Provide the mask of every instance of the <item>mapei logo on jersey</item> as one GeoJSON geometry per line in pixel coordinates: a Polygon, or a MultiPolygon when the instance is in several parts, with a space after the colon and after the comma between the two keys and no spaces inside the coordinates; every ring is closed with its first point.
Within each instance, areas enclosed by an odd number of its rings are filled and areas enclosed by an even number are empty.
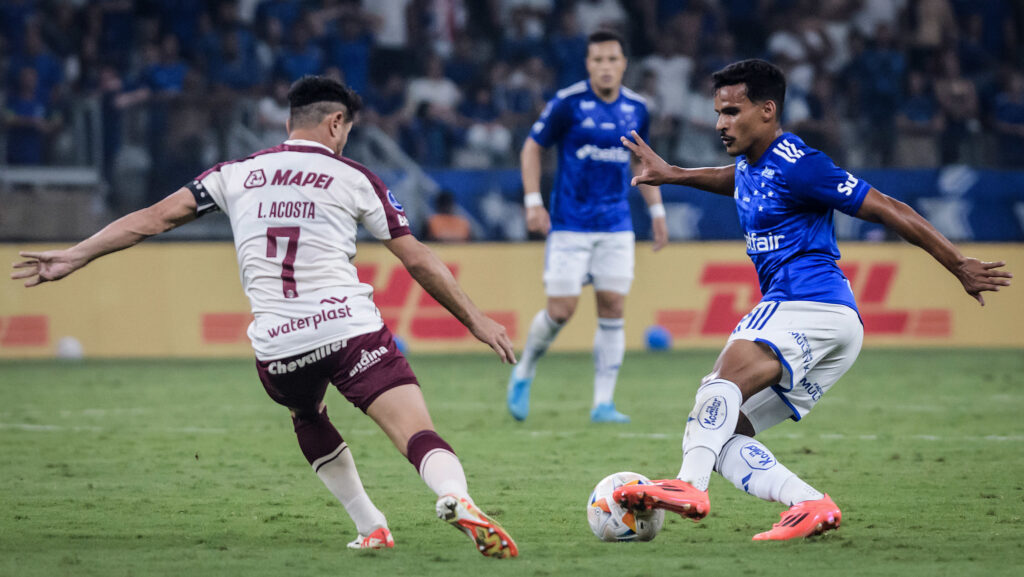
{"type": "Polygon", "coordinates": [[[399,211],[403,211],[403,206],[399,203],[397,199],[389,189],[388,189],[386,193],[386,197],[388,201],[395,210],[399,211]]]}
{"type": "Polygon", "coordinates": [[[706,401],[701,407],[698,416],[698,422],[702,428],[713,430],[719,429],[725,422],[727,418],[727,408],[724,397],[719,394],[706,401]]]}
{"type": "Polygon", "coordinates": [[[361,353],[360,359],[349,372],[349,377],[355,376],[355,375],[364,371],[368,368],[380,362],[381,358],[388,353],[387,347],[382,346],[370,351],[362,350],[361,353]]]}
{"type": "Polygon", "coordinates": [[[764,470],[770,469],[776,465],[776,461],[771,453],[761,445],[754,443],[750,443],[741,447],[740,454],[744,460],[751,469],[764,470]]]}
{"type": "Polygon", "coordinates": [[[766,235],[758,236],[757,233],[746,233],[745,236],[748,252],[757,252],[755,253],[775,251],[779,249],[782,241],[786,235],[770,233],[766,235]]]}
{"type": "Polygon", "coordinates": [[[250,172],[244,183],[244,187],[247,189],[257,188],[266,185],[266,177],[264,171],[261,169],[257,169],[250,172]]]}
{"type": "Polygon", "coordinates": [[[784,140],[773,148],[772,152],[792,164],[796,164],[797,160],[805,155],[804,151],[800,150],[793,144],[787,140],[784,140]]]}
{"type": "Polygon", "coordinates": [[[631,158],[631,154],[627,149],[620,147],[602,148],[588,144],[576,150],[576,157],[581,160],[589,159],[602,162],[618,162],[622,163],[629,162],[631,158]]]}
{"type": "Polygon", "coordinates": [[[859,179],[858,179],[848,172],[847,173],[847,180],[837,186],[837,190],[840,194],[844,194],[846,196],[850,196],[855,188],[859,182],[859,179]]]}

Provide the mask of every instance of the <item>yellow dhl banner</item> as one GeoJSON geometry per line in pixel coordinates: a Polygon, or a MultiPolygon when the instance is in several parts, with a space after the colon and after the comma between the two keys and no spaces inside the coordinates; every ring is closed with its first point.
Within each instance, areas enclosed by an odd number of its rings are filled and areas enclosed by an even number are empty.
{"type": "MultiPolygon", "coordinates": [[[[0,358],[46,357],[55,355],[58,342],[67,336],[78,340],[88,357],[224,357],[252,355],[244,332],[252,316],[241,288],[232,244],[224,243],[150,243],[102,258],[67,279],[27,290],[11,279],[0,285],[0,358]]],[[[908,245],[844,243],[841,265],[852,285],[866,330],[865,347],[1024,347],[1024,285],[985,295],[988,306],[982,307],[964,293],[958,281],[921,250],[908,245]]],[[[674,244],[655,254],[644,243],[637,246],[636,278],[626,306],[627,347],[642,349],[647,327],[663,325],[673,336],[673,348],[720,348],[737,323],[760,299],[756,274],[740,242],[674,244]]],[[[437,245],[432,246],[480,308],[505,325],[520,348],[533,315],[546,303],[541,279],[545,251],[542,243],[437,245]]],[[[376,287],[374,298],[388,326],[416,352],[488,351],[415,283],[397,260],[381,244],[364,243],[355,261],[361,279],[376,287]]],[[[552,350],[591,350],[596,322],[594,298],[589,287],[585,289],[575,316],[557,340],[552,350]]],[[[1024,244],[978,244],[962,246],[963,253],[987,260],[1006,260],[1008,270],[1024,273],[1024,244]]],[[[36,245],[0,245],[6,263],[16,262],[18,251],[54,248],[36,245]]]]}

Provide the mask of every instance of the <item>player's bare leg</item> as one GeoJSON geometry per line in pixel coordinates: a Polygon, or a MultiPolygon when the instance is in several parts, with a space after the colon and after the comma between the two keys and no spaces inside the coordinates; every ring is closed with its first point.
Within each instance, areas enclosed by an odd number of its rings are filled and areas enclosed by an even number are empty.
{"type": "Polygon", "coordinates": [[[461,463],[452,449],[435,431],[420,388],[412,384],[392,388],[383,393],[365,411],[383,430],[402,454],[415,466],[428,487],[438,495],[436,510],[439,517],[467,535],[483,555],[502,558],[516,556],[518,552],[515,542],[500,525],[477,508],[469,495],[465,475],[461,463]]]}
{"type": "Polygon", "coordinates": [[[593,351],[595,373],[594,380],[594,394],[591,415],[592,422],[606,422],[629,423],[629,417],[617,411],[614,402],[614,394],[618,373],[624,358],[625,346],[624,321],[625,294],[605,290],[595,291],[597,307],[598,326],[595,332],[593,351]]]}
{"type": "Polygon", "coordinates": [[[531,323],[523,353],[517,364],[513,368],[509,381],[507,395],[507,404],[510,414],[517,420],[521,421],[528,417],[530,389],[536,370],[537,363],[553,342],[564,325],[574,314],[578,300],[577,296],[563,296],[561,297],[549,297],[546,308],[535,315],[531,323]]]}
{"type": "Polygon", "coordinates": [[[347,546],[357,549],[376,549],[394,547],[394,542],[384,516],[374,505],[365,491],[349,448],[328,418],[325,405],[321,402],[319,406],[302,409],[291,408],[291,413],[296,435],[301,449],[315,472],[325,485],[343,506],[356,525],[358,537],[347,546]]]}

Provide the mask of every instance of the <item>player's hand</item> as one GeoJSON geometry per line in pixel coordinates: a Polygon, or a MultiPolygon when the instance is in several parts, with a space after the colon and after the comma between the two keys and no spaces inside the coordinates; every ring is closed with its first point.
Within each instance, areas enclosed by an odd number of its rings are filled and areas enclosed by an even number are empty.
{"type": "Polygon", "coordinates": [[[653,244],[652,249],[656,252],[665,247],[668,243],[668,232],[666,218],[663,217],[652,218],[652,224],[653,244]]]}
{"type": "Polygon", "coordinates": [[[1010,280],[1013,275],[1008,271],[998,269],[1005,266],[1005,261],[987,262],[972,258],[966,258],[959,266],[955,274],[961,282],[966,292],[977,300],[983,307],[985,303],[981,293],[987,291],[998,292],[1001,287],[1010,286],[1010,280]]]}
{"type": "Polygon", "coordinates": [[[46,282],[60,280],[85,265],[87,261],[73,256],[69,250],[56,250],[58,251],[34,252],[19,252],[20,256],[30,260],[14,263],[13,268],[17,270],[11,274],[11,279],[27,279],[23,286],[30,287],[46,282]]]}
{"type": "Polygon", "coordinates": [[[550,229],[550,219],[548,211],[542,206],[526,207],[526,214],[527,228],[529,232],[540,234],[546,236],[550,229]]]}
{"type": "Polygon", "coordinates": [[[633,177],[631,183],[634,187],[640,184],[655,186],[671,182],[671,166],[648,146],[635,130],[630,133],[632,140],[626,137],[620,137],[621,143],[636,155],[641,165],[641,173],[633,177]]]}
{"type": "Polygon", "coordinates": [[[479,319],[469,327],[475,338],[491,347],[498,355],[503,363],[512,364],[517,363],[516,359],[511,341],[508,336],[504,326],[490,318],[484,315],[480,315],[479,319]]]}

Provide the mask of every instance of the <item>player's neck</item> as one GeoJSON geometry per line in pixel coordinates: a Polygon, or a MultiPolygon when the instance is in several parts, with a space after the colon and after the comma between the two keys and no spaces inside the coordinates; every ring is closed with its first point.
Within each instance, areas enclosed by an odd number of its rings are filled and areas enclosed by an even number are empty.
{"type": "Polygon", "coordinates": [[[598,98],[607,103],[614,103],[619,97],[621,89],[621,86],[616,86],[612,88],[603,89],[599,89],[592,86],[592,90],[598,97],[598,98]]]}
{"type": "Polygon", "coordinates": [[[745,154],[748,164],[756,164],[776,139],[783,134],[783,129],[779,126],[776,130],[757,140],[748,150],[745,154]]]}
{"type": "Polygon", "coordinates": [[[336,154],[340,155],[341,151],[335,149],[329,139],[324,137],[319,130],[311,129],[293,129],[288,136],[289,140],[302,140],[314,142],[321,144],[332,150],[336,154]]]}

